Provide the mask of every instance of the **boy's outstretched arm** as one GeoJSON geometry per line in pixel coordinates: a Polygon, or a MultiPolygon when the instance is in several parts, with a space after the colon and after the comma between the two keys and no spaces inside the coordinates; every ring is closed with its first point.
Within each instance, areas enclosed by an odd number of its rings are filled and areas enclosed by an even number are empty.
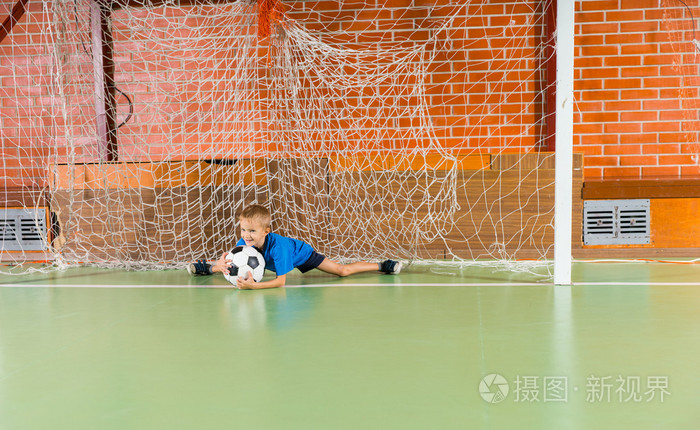
{"type": "Polygon", "coordinates": [[[253,280],[251,272],[245,279],[241,277],[238,277],[237,284],[238,289],[262,289],[283,287],[286,282],[286,275],[282,275],[278,276],[274,279],[268,281],[256,282],[253,280]]]}

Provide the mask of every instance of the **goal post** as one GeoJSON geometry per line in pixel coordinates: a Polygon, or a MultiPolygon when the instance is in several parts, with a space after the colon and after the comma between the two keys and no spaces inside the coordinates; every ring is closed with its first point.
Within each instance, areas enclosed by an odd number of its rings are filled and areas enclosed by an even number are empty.
{"type": "Polygon", "coordinates": [[[573,134],[574,72],[574,8],[575,0],[557,0],[557,33],[556,37],[557,53],[556,62],[557,66],[556,101],[556,142],[555,211],[554,259],[553,280],[556,285],[570,285],[572,280],[571,276],[572,254],[572,236],[573,162],[573,134]]]}

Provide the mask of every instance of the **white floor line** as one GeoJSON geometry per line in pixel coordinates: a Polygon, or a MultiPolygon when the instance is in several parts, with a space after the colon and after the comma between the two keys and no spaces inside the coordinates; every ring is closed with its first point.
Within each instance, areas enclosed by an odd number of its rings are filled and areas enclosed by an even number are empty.
{"type": "MultiPolygon", "coordinates": [[[[144,284],[142,285],[130,284],[42,284],[19,283],[15,284],[0,284],[0,288],[17,287],[40,288],[148,288],[205,288],[236,289],[226,285],[204,285],[182,284],[144,284]]],[[[396,283],[392,284],[378,283],[367,283],[337,284],[329,283],[322,284],[285,285],[286,288],[311,288],[334,287],[385,287],[389,286],[398,287],[416,287],[420,286],[429,287],[450,286],[459,287],[482,286],[527,286],[550,285],[552,284],[530,283],[396,283]]]]}
{"type": "Polygon", "coordinates": [[[23,288],[25,287],[30,288],[230,288],[229,286],[223,285],[197,285],[175,284],[92,284],[53,284],[49,283],[41,284],[17,283],[15,284],[0,284],[0,288],[10,288],[8,287],[23,288]]]}
{"type": "MultiPolygon", "coordinates": [[[[383,283],[339,283],[287,285],[286,288],[368,287],[439,287],[443,286],[458,287],[515,287],[552,286],[552,283],[528,283],[518,282],[516,283],[395,283],[391,284],[383,283]]],[[[146,284],[142,285],[132,284],[52,284],[8,283],[0,284],[0,288],[20,287],[35,288],[181,288],[222,289],[235,289],[227,285],[204,285],[182,284],[146,284]]],[[[700,286],[700,282],[574,282],[572,286],[687,286],[700,286]]]]}
{"type": "Polygon", "coordinates": [[[452,286],[459,287],[486,286],[531,286],[552,285],[551,283],[521,282],[515,283],[338,283],[316,284],[288,285],[285,287],[290,288],[307,288],[330,287],[413,287],[423,286],[428,287],[452,286]]]}
{"type": "Polygon", "coordinates": [[[700,286],[700,281],[698,282],[574,282],[572,286],[700,286]]]}

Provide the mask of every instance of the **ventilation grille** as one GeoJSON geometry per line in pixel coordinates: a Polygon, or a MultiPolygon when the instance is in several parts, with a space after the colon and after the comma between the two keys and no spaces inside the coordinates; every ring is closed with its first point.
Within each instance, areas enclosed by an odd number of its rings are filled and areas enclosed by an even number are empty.
{"type": "Polygon", "coordinates": [[[637,200],[597,200],[584,202],[584,214],[583,237],[584,245],[638,245],[650,243],[650,202],[647,198],[637,200]]]}
{"type": "Polygon", "coordinates": [[[47,249],[46,208],[23,208],[21,209],[0,209],[0,250],[5,251],[42,251],[47,249]]]}

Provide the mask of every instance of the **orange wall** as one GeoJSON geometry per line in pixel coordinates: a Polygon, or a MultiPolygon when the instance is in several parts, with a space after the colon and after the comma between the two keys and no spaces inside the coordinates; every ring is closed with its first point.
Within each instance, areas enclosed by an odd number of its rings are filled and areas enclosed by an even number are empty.
{"type": "Polygon", "coordinates": [[[698,135],[699,119],[698,87],[700,83],[700,54],[691,41],[700,37],[700,30],[693,31],[692,13],[696,21],[700,14],[697,0],[686,1],[690,11],[678,0],[609,0],[577,2],[576,24],[575,95],[577,101],[575,120],[575,144],[585,155],[585,178],[628,177],[632,178],[665,177],[688,177],[700,174],[698,135]]]}
{"type": "MultiPolygon", "coordinates": [[[[435,26],[448,14],[459,11],[449,29],[438,33],[434,61],[428,64],[425,98],[437,139],[446,147],[485,151],[528,151],[544,143],[542,91],[544,87],[541,54],[544,21],[541,2],[528,0],[455,2],[458,6],[446,7],[438,0],[383,0],[381,9],[351,1],[283,1],[287,16],[348,45],[388,39],[393,47],[417,43],[435,32],[435,26]]],[[[688,176],[700,174],[698,163],[698,62],[692,41],[695,36],[689,11],[677,0],[642,0],[586,1],[576,1],[575,149],[584,153],[585,178],[688,176]]],[[[251,110],[245,102],[214,106],[207,99],[192,103],[190,96],[202,89],[170,76],[156,65],[166,59],[154,57],[136,31],[129,38],[118,32],[114,43],[117,85],[134,100],[134,118],[120,130],[120,155],[123,160],[191,158],[191,154],[225,153],[236,154],[262,146],[265,121],[272,115],[262,103],[249,124],[223,135],[211,110],[251,110]],[[182,97],[162,101],[156,114],[147,107],[159,97],[159,85],[180,85],[182,97]],[[153,85],[155,76],[161,84],[153,85]]],[[[41,2],[30,2],[30,11],[0,45],[0,132],[3,163],[1,167],[4,185],[46,185],[46,162],[66,157],[64,121],[49,80],[51,64],[41,32],[49,18],[42,15],[41,2]]],[[[379,125],[391,133],[357,131],[356,118],[340,118],[332,122],[350,146],[373,140],[372,150],[429,145],[428,135],[404,137],[416,127],[394,107],[366,107],[357,111],[357,115],[383,108],[388,119],[379,125]]],[[[90,82],[84,82],[83,93],[68,95],[86,106],[84,116],[73,113],[69,122],[90,124],[90,82]]],[[[75,150],[77,161],[93,161],[97,155],[94,138],[76,135],[80,144],[75,150]]],[[[283,135],[266,149],[287,151],[295,140],[294,133],[283,135]]],[[[369,96],[360,90],[347,94],[347,104],[358,107],[366,103],[369,96]]],[[[263,45],[254,73],[264,77],[270,64],[263,45]]],[[[211,34],[227,31],[229,23],[214,19],[211,34]]],[[[0,18],[7,14],[16,0],[0,0],[0,18]]],[[[385,97],[391,94],[391,87],[379,85],[369,90],[385,97]]],[[[696,19],[700,17],[698,0],[685,0],[696,19]]],[[[408,107],[416,100],[398,95],[394,103],[408,107]]],[[[129,26],[115,13],[115,29],[121,31],[129,26]]],[[[228,88],[207,89],[211,101],[228,88]]],[[[184,50],[172,55],[185,61],[194,54],[184,50]]],[[[334,131],[325,136],[314,136],[314,142],[333,140],[334,131]]],[[[396,82],[411,82],[412,76],[396,76],[396,82]]],[[[91,74],[89,62],[75,69],[91,74]]],[[[225,72],[215,69],[220,81],[226,82],[225,72]]],[[[125,101],[120,98],[120,115],[124,115],[125,101]]],[[[155,20],[152,26],[166,25],[165,21],[155,20]]],[[[170,11],[170,19],[177,19],[177,11],[170,11]]],[[[185,29],[177,37],[189,37],[185,29]]]]}
{"type": "MultiPolygon", "coordinates": [[[[42,26],[35,20],[29,23],[24,18],[0,44],[0,182],[8,186],[37,185],[43,187],[46,183],[46,170],[44,161],[50,149],[50,141],[47,126],[52,122],[46,114],[46,107],[53,103],[46,80],[42,76],[47,76],[50,65],[40,45],[46,40],[39,36],[42,26]]],[[[16,1],[0,0],[0,21],[5,21],[16,1]]],[[[42,7],[41,2],[29,2],[29,13],[40,16],[42,7]]],[[[43,23],[43,18],[38,21],[43,23]]]]}

